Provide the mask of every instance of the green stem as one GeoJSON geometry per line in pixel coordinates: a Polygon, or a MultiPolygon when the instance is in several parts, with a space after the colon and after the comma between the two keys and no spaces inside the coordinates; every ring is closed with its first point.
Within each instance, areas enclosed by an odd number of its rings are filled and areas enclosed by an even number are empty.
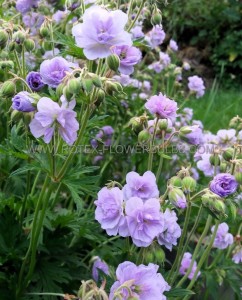
{"type": "Polygon", "coordinates": [[[57,293],[46,292],[44,293],[27,293],[27,295],[33,295],[46,296],[44,295],[49,296],[57,296],[65,298],[67,296],[65,294],[57,293]]]}
{"type": "MultiPolygon", "coordinates": [[[[160,156],[158,168],[156,175],[156,181],[158,182],[161,172],[163,164],[163,160],[164,160],[163,156],[160,156]]],[[[165,131],[162,131],[162,145],[164,145],[164,143],[165,131]]]]}
{"type": "Polygon", "coordinates": [[[20,296],[24,287],[22,283],[23,281],[23,277],[27,261],[32,250],[33,244],[34,234],[39,212],[41,207],[42,199],[44,195],[46,189],[48,185],[48,178],[46,175],[46,178],[40,194],[38,200],[35,210],[33,219],[32,228],[30,236],[30,242],[29,247],[23,261],[20,271],[18,282],[18,287],[16,293],[16,298],[17,300],[20,296]]]}
{"type": "MultiPolygon", "coordinates": [[[[232,162],[231,170],[231,174],[233,175],[235,170],[236,163],[232,162]]],[[[235,148],[233,156],[232,161],[235,160],[237,153],[237,148],[235,148]]]]}
{"type": "MultiPolygon", "coordinates": [[[[186,241],[181,254],[181,258],[183,258],[184,253],[185,253],[192,236],[194,233],[198,225],[202,211],[203,205],[202,207],[202,203],[199,209],[198,214],[196,218],[195,222],[189,235],[186,241]]],[[[177,287],[180,287],[186,279],[185,276],[190,274],[190,272],[188,273],[184,275],[184,276],[179,282],[177,285],[177,287]]],[[[180,265],[178,263],[178,267],[174,275],[174,281],[175,281],[178,275],[180,265]]]]}
{"type": "Polygon", "coordinates": [[[213,268],[217,263],[220,259],[223,253],[223,251],[219,250],[219,254],[217,254],[211,265],[207,268],[209,270],[213,268]]]}
{"type": "Polygon", "coordinates": [[[66,160],[57,177],[59,181],[62,177],[63,177],[65,173],[69,166],[69,165],[73,158],[75,154],[76,145],[77,147],[81,141],[82,138],[84,134],[84,132],[86,128],[88,120],[89,119],[91,110],[90,111],[90,106],[88,105],[87,109],[83,117],[81,129],[80,129],[78,137],[74,145],[71,149],[70,153],[66,160]]]}
{"type": "Polygon", "coordinates": [[[23,203],[23,205],[21,211],[20,223],[22,224],[24,217],[26,205],[27,201],[30,188],[30,171],[27,171],[27,179],[26,177],[27,184],[24,198],[23,203]]]}
{"type": "Polygon", "coordinates": [[[44,220],[48,206],[49,202],[49,198],[51,194],[52,190],[52,187],[50,186],[44,198],[43,199],[43,205],[42,210],[41,210],[39,219],[37,223],[35,233],[33,239],[31,250],[31,253],[29,270],[26,277],[25,281],[26,287],[27,287],[30,280],[32,276],[36,262],[36,255],[39,239],[41,231],[43,227],[44,220]]]}
{"type": "Polygon", "coordinates": [[[134,19],[129,27],[128,26],[127,32],[130,32],[133,27],[135,24],[140,15],[145,3],[145,0],[142,0],[142,2],[138,11],[134,19]]]}
{"type": "Polygon", "coordinates": [[[22,70],[20,62],[16,51],[15,49],[13,52],[15,60],[17,64],[19,71],[20,76],[23,77],[22,74],[22,70]]]}
{"type": "Polygon", "coordinates": [[[25,63],[25,49],[23,45],[22,50],[22,76],[25,80],[26,76],[25,63]]]}
{"type": "Polygon", "coordinates": [[[41,173],[41,171],[38,171],[38,172],[35,178],[32,188],[30,193],[30,197],[33,197],[33,195],[35,191],[36,186],[41,173]]]}
{"type": "Polygon", "coordinates": [[[167,281],[169,282],[170,279],[172,279],[172,276],[177,267],[179,268],[179,262],[180,262],[182,258],[180,258],[180,254],[182,250],[183,245],[185,237],[186,237],[187,231],[188,226],[190,217],[191,209],[191,203],[192,202],[188,201],[188,205],[186,211],[185,219],[181,237],[179,243],[177,252],[175,260],[171,269],[168,276],[167,281]]]}
{"type": "Polygon", "coordinates": [[[183,283],[188,277],[191,271],[196,258],[201,246],[203,241],[205,237],[206,236],[211,224],[212,218],[210,215],[209,216],[206,223],[205,227],[201,236],[200,237],[196,247],[193,254],[191,263],[186,273],[182,279],[180,281],[177,286],[181,286],[183,283]]]}
{"type": "MultiPolygon", "coordinates": [[[[191,290],[196,281],[197,277],[198,274],[204,262],[208,256],[211,250],[215,239],[219,224],[219,220],[216,220],[216,221],[213,233],[210,241],[205,251],[204,251],[202,256],[198,264],[195,272],[193,278],[187,288],[189,290],[191,290]]],[[[183,300],[188,300],[190,297],[190,295],[184,298],[186,299],[183,300]]],[[[211,216],[208,217],[212,218],[211,216]]]]}
{"type": "MultiPolygon", "coordinates": [[[[127,13],[129,19],[132,11],[132,8],[134,0],[131,0],[129,4],[128,10],[127,13]]],[[[119,2],[119,1],[118,0],[118,2],[119,2]]],[[[118,5],[118,7],[119,7],[119,6],[118,5]]]]}
{"type": "Polygon", "coordinates": [[[148,161],[148,170],[152,170],[153,158],[153,148],[156,132],[159,119],[158,117],[157,117],[154,128],[154,130],[150,144],[149,154],[148,161]]]}

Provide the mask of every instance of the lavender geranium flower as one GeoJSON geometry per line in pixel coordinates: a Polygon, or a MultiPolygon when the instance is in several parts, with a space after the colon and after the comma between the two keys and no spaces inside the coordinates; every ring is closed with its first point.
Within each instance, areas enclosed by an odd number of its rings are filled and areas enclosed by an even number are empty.
{"type": "Polygon", "coordinates": [[[176,42],[176,40],[175,42],[172,38],[169,43],[169,46],[172,51],[176,52],[178,50],[178,46],[176,42]]]}
{"type": "Polygon", "coordinates": [[[12,108],[19,111],[24,112],[30,112],[35,110],[36,109],[33,105],[35,102],[33,98],[31,98],[31,96],[28,92],[24,91],[20,92],[12,98],[12,108]]]}
{"type": "Polygon", "coordinates": [[[236,264],[242,263],[242,246],[240,245],[238,246],[234,249],[233,254],[232,261],[236,264]]]}
{"type": "MultiPolygon", "coordinates": [[[[224,221],[223,223],[219,224],[217,232],[215,238],[213,246],[216,248],[221,249],[226,249],[227,247],[233,243],[233,235],[229,233],[228,232],[229,228],[227,224],[224,221]]],[[[212,226],[211,230],[213,233],[214,229],[214,226],[212,226]]]]}
{"type": "Polygon", "coordinates": [[[238,184],[234,176],[228,173],[221,173],[217,175],[216,175],[210,184],[210,190],[221,197],[225,197],[231,194],[235,193],[236,189],[237,191],[238,184]]]}
{"type": "MultiPolygon", "coordinates": [[[[210,160],[211,154],[205,153],[204,153],[200,155],[201,161],[200,159],[197,163],[197,168],[203,172],[205,176],[212,177],[214,174],[214,168],[215,168],[212,164],[211,166],[210,160]]],[[[219,171],[219,167],[217,167],[216,170],[217,174],[219,171]]],[[[206,147],[206,145],[203,146],[206,147]]]]}
{"type": "Polygon", "coordinates": [[[149,33],[149,35],[148,33],[150,43],[152,47],[153,48],[154,48],[162,44],[166,36],[164,31],[160,25],[155,25],[149,33]]]}
{"type": "Polygon", "coordinates": [[[183,192],[179,188],[175,187],[174,187],[169,191],[168,196],[168,197],[172,204],[176,207],[181,209],[185,209],[187,207],[187,203],[186,198],[183,192]]]}
{"type": "Polygon", "coordinates": [[[97,282],[99,278],[99,273],[101,270],[104,274],[109,275],[109,268],[107,264],[98,257],[96,257],[96,258],[93,265],[92,270],[92,275],[93,279],[97,282]]]}
{"type": "Polygon", "coordinates": [[[88,59],[93,60],[99,58],[104,58],[111,54],[110,48],[113,46],[117,46],[124,45],[131,46],[132,44],[131,35],[123,29],[128,20],[128,15],[119,10],[113,11],[109,11],[105,9],[98,6],[92,6],[86,10],[83,16],[83,23],[75,25],[72,30],[72,33],[75,38],[76,42],[78,46],[84,49],[84,54],[88,59]]]}
{"type": "Polygon", "coordinates": [[[177,245],[177,240],[181,235],[181,229],[177,222],[176,222],[178,219],[175,212],[169,209],[165,209],[167,210],[163,213],[164,226],[163,231],[159,234],[157,238],[160,245],[164,245],[165,247],[171,251],[173,245],[177,245]]]}
{"type": "Polygon", "coordinates": [[[159,61],[155,62],[154,62],[148,66],[148,69],[153,70],[157,73],[160,73],[164,68],[163,64],[159,61]]]}
{"type": "Polygon", "coordinates": [[[98,199],[94,202],[96,206],[95,214],[95,218],[101,225],[102,229],[105,229],[108,235],[117,235],[118,232],[122,236],[128,236],[129,234],[126,225],[126,220],[124,215],[123,206],[124,201],[123,200],[123,194],[120,189],[116,187],[109,189],[106,186],[99,191],[98,195],[98,199]]]}
{"type": "Polygon", "coordinates": [[[150,171],[146,171],[141,177],[138,173],[134,172],[129,172],[126,176],[126,180],[127,184],[124,186],[123,191],[125,200],[127,200],[132,197],[138,197],[142,199],[143,200],[147,200],[147,199],[159,197],[159,193],[158,188],[156,182],[156,178],[154,174],[150,171]]]}
{"type": "Polygon", "coordinates": [[[37,7],[39,0],[17,0],[16,4],[16,8],[19,12],[23,14],[31,10],[31,8],[37,7]]]}
{"type": "Polygon", "coordinates": [[[67,13],[67,11],[58,10],[53,14],[52,18],[57,24],[61,23],[62,20],[66,17],[67,13]]]}
{"type": "Polygon", "coordinates": [[[145,106],[149,111],[150,113],[155,115],[160,118],[172,119],[176,117],[177,113],[176,115],[177,108],[178,110],[177,104],[175,101],[168,98],[164,95],[161,93],[157,96],[153,96],[146,102],[145,106]]]}
{"type": "Polygon", "coordinates": [[[188,82],[189,80],[188,86],[189,90],[196,93],[196,98],[199,98],[203,96],[205,92],[205,88],[203,80],[199,77],[195,75],[195,76],[188,77],[188,82]]]}
{"type": "Polygon", "coordinates": [[[236,130],[234,129],[224,130],[226,129],[222,129],[217,132],[218,143],[223,147],[229,145],[233,145],[236,141],[236,130]]]}
{"type": "Polygon", "coordinates": [[[43,88],[45,84],[43,83],[42,78],[39,72],[36,72],[32,71],[27,75],[26,80],[26,81],[31,89],[34,91],[39,91],[43,88]]]}
{"type": "MultiPolygon", "coordinates": [[[[185,275],[191,264],[192,258],[192,254],[188,252],[186,252],[183,257],[181,263],[180,269],[179,270],[180,274],[185,275]]],[[[198,262],[194,261],[191,271],[188,276],[189,279],[192,280],[195,274],[197,267],[197,263],[198,262]]],[[[199,271],[197,275],[197,279],[200,276],[201,272],[199,271]]]]}
{"type": "Polygon", "coordinates": [[[70,63],[63,58],[61,57],[55,57],[51,59],[43,61],[40,66],[40,73],[43,82],[51,87],[56,88],[61,82],[66,75],[66,72],[71,72],[70,63]]]}
{"type": "Polygon", "coordinates": [[[135,39],[133,40],[138,39],[144,37],[144,34],[142,30],[142,26],[136,25],[138,26],[133,27],[131,30],[132,35],[132,39],[135,39]]]}
{"type": "Polygon", "coordinates": [[[161,51],[159,54],[160,60],[160,62],[162,66],[162,70],[169,66],[171,62],[171,59],[169,55],[168,54],[161,51]]]}
{"type": "Polygon", "coordinates": [[[44,21],[44,16],[38,13],[32,12],[28,13],[30,14],[25,14],[23,17],[23,22],[27,28],[28,27],[30,29],[31,35],[36,35],[38,30],[44,21]]]}
{"type": "Polygon", "coordinates": [[[134,65],[135,65],[140,61],[142,57],[142,53],[141,52],[138,48],[134,47],[130,47],[125,45],[123,46],[116,46],[112,47],[112,52],[119,56],[120,60],[120,64],[119,69],[120,73],[127,75],[129,75],[133,73],[134,69],[134,65]]]}
{"type": "Polygon", "coordinates": [[[134,244],[139,247],[146,247],[150,245],[155,237],[163,230],[164,224],[160,210],[160,204],[158,199],[152,198],[143,202],[143,200],[137,197],[131,197],[126,203],[125,210],[127,217],[127,221],[129,232],[134,244]]]}
{"type": "Polygon", "coordinates": [[[120,264],[117,269],[116,272],[117,281],[112,285],[110,293],[109,300],[115,299],[115,293],[117,293],[120,299],[125,300],[131,299],[150,300],[165,300],[166,296],[163,293],[170,290],[170,286],[168,284],[164,279],[160,273],[157,273],[159,266],[151,263],[148,266],[142,265],[137,266],[131,262],[127,261],[120,264]],[[122,286],[127,286],[132,293],[133,294],[129,295],[128,290],[124,288],[119,288],[122,286]]]}
{"type": "Polygon", "coordinates": [[[57,129],[61,137],[65,140],[67,144],[72,145],[75,141],[77,137],[77,131],[79,128],[79,124],[76,119],[76,113],[69,106],[67,109],[65,105],[60,107],[57,103],[46,97],[42,97],[38,102],[37,107],[38,111],[35,115],[29,126],[31,132],[35,138],[43,137],[45,143],[49,143],[54,135],[55,128],[57,129]]]}
{"type": "Polygon", "coordinates": [[[110,126],[103,126],[99,132],[97,133],[95,137],[97,139],[92,139],[91,142],[91,146],[92,144],[93,148],[97,148],[98,146],[98,140],[102,140],[103,144],[108,147],[111,146],[112,138],[113,132],[114,134],[114,129],[110,126]]]}
{"type": "Polygon", "coordinates": [[[186,141],[188,143],[194,145],[198,145],[202,144],[203,140],[203,135],[202,130],[199,125],[194,125],[192,126],[188,126],[182,127],[186,130],[191,132],[185,133],[183,134],[181,128],[181,132],[180,137],[186,141]]]}

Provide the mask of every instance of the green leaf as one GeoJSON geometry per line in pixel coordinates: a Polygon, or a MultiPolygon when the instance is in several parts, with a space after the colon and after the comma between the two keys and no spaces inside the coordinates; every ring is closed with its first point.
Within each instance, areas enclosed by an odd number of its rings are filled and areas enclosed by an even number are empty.
{"type": "Polygon", "coordinates": [[[11,173],[9,177],[11,177],[25,173],[28,171],[38,170],[42,169],[38,166],[33,164],[30,164],[26,165],[18,169],[11,173]]]}
{"type": "Polygon", "coordinates": [[[165,152],[160,151],[162,152],[158,152],[159,155],[164,158],[170,160],[173,158],[167,155],[163,153],[165,152]]]}
{"type": "Polygon", "coordinates": [[[63,56],[64,55],[70,55],[77,58],[82,59],[86,59],[86,58],[83,52],[83,49],[76,46],[74,39],[71,37],[63,34],[59,32],[55,32],[55,38],[56,38],[55,42],[66,46],[68,48],[62,51],[63,56]]]}
{"type": "Polygon", "coordinates": [[[165,292],[165,295],[168,297],[184,297],[188,295],[192,295],[196,294],[192,291],[187,289],[179,288],[174,288],[167,292],[165,292]]]}

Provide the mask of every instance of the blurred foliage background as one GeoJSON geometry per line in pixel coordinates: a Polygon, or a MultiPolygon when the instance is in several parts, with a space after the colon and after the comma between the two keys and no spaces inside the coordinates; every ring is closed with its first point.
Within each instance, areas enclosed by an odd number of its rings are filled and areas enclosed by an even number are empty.
{"type": "Polygon", "coordinates": [[[236,0],[188,0],[172,0],[163,11],[163,24],[167,33],[177,40],[182,51],[182,55],[186,56],[192,60],[197,59],[197,63],[204,64],[208,67],[211,67],[215,75],[219,75],[222,71],[223,75],[223,79],[229,85],[233,83],[241,84],[242,76],[242,1],[236,0]]]}

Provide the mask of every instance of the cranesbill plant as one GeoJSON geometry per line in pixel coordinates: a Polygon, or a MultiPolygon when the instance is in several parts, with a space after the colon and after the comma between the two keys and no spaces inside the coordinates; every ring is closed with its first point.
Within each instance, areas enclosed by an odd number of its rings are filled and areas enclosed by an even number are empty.
{"type": "Polygon", "coordinates": [[[0,93],[1,97],[0,192],[0,291],[1,299],[83,299],[123,300],[206,299],[218,299],[218,293],[230,285],[230,294],[240,297],[241,252],[242,118],[236,115],[228,125],[228,129],[221,129],[215,135],[207,130],[200,120],[194,120],[192,108],[186,107],[190,101],[204,101],[205,83],[189,62],[178,59],[179,45],[163,29],[161,8],[165,10],[166,1],[140,0],[100,1],[74,0],[58,1],[36,0],[18,0],[3,2],[4,14],[0,23],[0,93]]]}

